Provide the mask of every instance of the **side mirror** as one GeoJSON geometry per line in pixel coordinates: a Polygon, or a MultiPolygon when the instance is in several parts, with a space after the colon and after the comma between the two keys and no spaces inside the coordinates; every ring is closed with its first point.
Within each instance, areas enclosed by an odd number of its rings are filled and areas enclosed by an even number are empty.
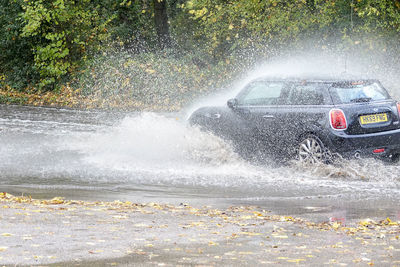
{"type": "Polygon", "coordinates": [[[231,99],[227,101],[227,106],[232,109],[235,109],[237,107],[238,103],[237,99],[233,98],[235,99],[231,99]]]}

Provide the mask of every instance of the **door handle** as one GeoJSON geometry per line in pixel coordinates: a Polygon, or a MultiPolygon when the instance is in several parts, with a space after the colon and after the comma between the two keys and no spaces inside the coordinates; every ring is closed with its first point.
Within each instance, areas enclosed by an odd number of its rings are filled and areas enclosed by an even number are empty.
{"type": "Polygon", "coordinates": [[[275,118],[275,116],[270,114],[266,114],[266,115],[261,116],[264,118],[275,118]]]}

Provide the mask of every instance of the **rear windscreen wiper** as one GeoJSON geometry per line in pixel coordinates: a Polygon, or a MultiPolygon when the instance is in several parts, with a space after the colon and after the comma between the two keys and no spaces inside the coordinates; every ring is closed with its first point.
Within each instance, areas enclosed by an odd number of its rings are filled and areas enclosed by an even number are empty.
{"type": "Polygon", "coordinates": [[[367,97],[362,97],[353,99],[349,100],[352,102],[371,102],[369,101],[373,98],[367,97]]]}

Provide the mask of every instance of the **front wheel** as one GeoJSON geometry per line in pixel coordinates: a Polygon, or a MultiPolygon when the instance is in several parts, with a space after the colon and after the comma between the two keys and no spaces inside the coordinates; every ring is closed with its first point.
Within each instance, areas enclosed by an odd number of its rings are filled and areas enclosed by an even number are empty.
{"type": "Polygon", "coordinates": [[[332,160],[331,154],[328,149],[324,146],[323,142],[315,135],[308,135],[302,138],[302,140],[299,144],[297,150],[297,157],[300,162],[308,164],[328,163],[332,160]]]}

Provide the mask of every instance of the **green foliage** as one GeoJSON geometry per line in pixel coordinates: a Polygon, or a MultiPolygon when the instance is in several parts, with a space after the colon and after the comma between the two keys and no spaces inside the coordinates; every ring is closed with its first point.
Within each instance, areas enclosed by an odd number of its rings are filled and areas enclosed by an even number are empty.
{"type": "Polygon", "coordinates": [[[34,58],[31,52],[31,45],[30,40],[23,38],[20,34],[23,27],[23,22],[20,18],[20,15],[23,11],[21,6],[22,0],[0,0],[0,86],[4,87],[6,84],[14,88],[23,88],[27,86],[31,83],[35,83],[39,78],[33,67],[34,58]]]}
{"type": "Polygon", "coordinates": [[[112,103],[119,103],[124,102],[118,106],[134,106],[135,108],[156,107],[164,107],[167,111],[168,109],[177,110],[180,108],[194,97],[208,92],[209,88],[220,88],[226,85],[227,81],[231,81],[235,73],[227,64],[209,65],[200,67],[194,63],[193,56],[188,54],[177,57],[175,51],[164,51],[164,53],[149,53],[133,54],[125,52],[111,52],[105,53],[93,60],[83,73],[75,86],[82,88],[83,94],[88,96],[95,95],[97,99],[103,99],[112,106],[112,103]]]}
{"type": "MultiPolygon", "coordinates": [[[[0,86],[23,89],[30,86],[52,89],[63,83],[83,79],[79,84],[87,93],[96,92],[103,94],[133,94],[138,97],[143,97],[151,92],[171,98],[175,80],[180,85],[177,92],[191,94],[196,90],[201,91],[202,86],[213,87],[222,86],[218,82],[227,80],[257,60],[295,51],[319,49],[328,49],[341,53],[362,54],[364,59],[372,61],[369,57],[372,51],[384,57],[387,63],[397,60],[400,49],[399,35],[400,29],[400,0],[394,0],[266,0],[262,1],[250,0],[168,0],[169,25],[173,39],[174,51],[157,52],[153,1],[143,0],[0,0],[0,86]],[[117,48],[118,52],[109,54],[110,48],[117,48]],[[154,73],[149,73],[149,64],[154,73]],[[99,67],[109,64],[108,68],[99,67]],[[213,82],[214,77],[220,81],[213,82]],[[90,81],[87,85],[83,81],[90,81]]],[[[179,93],[174,93],[173,97],[180,98],[179,93]]]]}
{"type": "Polygon", "coordinates": [[[0,104],[10,104],[21,105],[26,104],[26,103],[28,99],[27,97],[17,97],[13,96],[3,95],[0,94],[0,104]]]}
{"type": "Polygon", "coordinates": [[[31,43],[34,57],[34,66],[41,78],[38,86],[43,87],[54,86],[62,77],[69,73],[82,64],[86,58],[87,51],[99,49],[102,42],[106,40],[109,35],[106,26],[115,18],[112,16],[105,18],[101,17],[101,7],[95,5],[89,0],[81,0],[77,1],[67,0],[27,0],[22,3],[23,12],[22,17],[24,25],[20,36],[31,39],[36,39],[36,43],[31,43]]]}
{"type": "Polygon", "coordinates": [[[130,1],[126,0],[120,0],[118,1],[108,1],[107,6],[109,11],[109,15],[114,14],[115,18],[109,25],[109,30],[111,34],[111,39],[116,41],[119,46],[130,49],[134,49],[139,52],[145,49],[146,46],[153,45],[155,38],[155,33],[153,25],[153,11],[149,1],[143,0],[130,1]]]}
{"type": "Polygon", "coordinates": [[[281,48],[302,48],[305,42],[312,43],[317,47],[334,46],[341,50],[345,46],[351,46],[362,41],[356,39],[363,38],[363,42],[371,44],[372,40],[377,41],[381,44],[388,41],[387,37],[398,34],[400,17],[399,10],[399,1],[359,0],[353,2],[346,0],[327,1],[321,0],[308,1],[302,0],[292,0],[288,1],[278,0],[254,1],[249,0],[245,1],[223,0],[212,1],[206,0],[191,0],[180,6],[184,12],[189,13],[192,21],[198,25],[195,29],[194,38],[200,40],[206,38],[203,42],[210,44],[208,52],[217,57],[223,58],[240,49],[251,47],[260,50],[264,53],[286,50],[281,48]],[[267,51],[262,51],[263,47],[267,51]]]}
{"type": "Polygon", "coordinates": [[[221,58],[225,57],[238,49],[249,48],[254,49],[271,48],[295,41],[307,29],[311,27],[315,17],[307,7],[305,2],[301,1],[229,1],[219,0],[215,1],[201,0],[187,1],[187,3],[181,6],[184,11],[190,14],[193,21],[201,25],[195,33],[195,37],[199,39],[206,38],[206,43],[210,44],[209,49],[209,53],[221,58]]]}

